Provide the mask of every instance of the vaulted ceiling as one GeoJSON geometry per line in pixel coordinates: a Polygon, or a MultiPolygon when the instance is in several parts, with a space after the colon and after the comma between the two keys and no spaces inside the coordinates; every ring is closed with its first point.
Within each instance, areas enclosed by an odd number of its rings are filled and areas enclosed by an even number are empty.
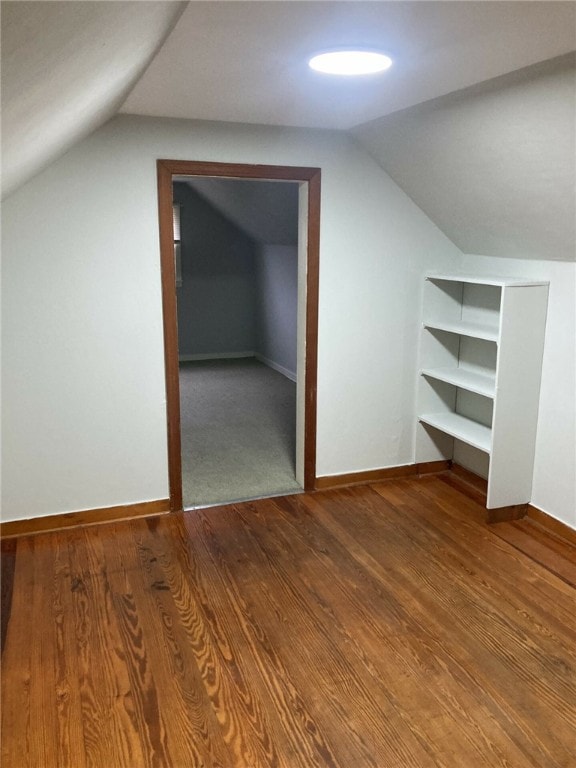
{"type": "Polygon", "coordinates": [[[576,50],[576,2],[568,1],[399,0],[291,2],[208,1],[188,2],[93,1],[37,2],[6,0],[2,2],[2,149],[4,194],[8,194],[118,112],[169,117],[348,130],[462,249],[505,254],[513,240],[516,255],[528,255],[527,246],[538,228],[536,253],[548,236],[554,235],[550,258],[569,258],[575,235],[570,225],[574,172],[568,135],[573,126],[569,52],[576,50]],[[358,81],[332,79],[306,69],[307,55],[324,48],[358,44],[383,49],[395,60],[389,72],[358,81]],[[520,89],[508,102],[486,99],[482,88],[516,89],[518,82],[501,79],[521,70],[527,81],[539,79],[542,113],[534,126],[534,104],[526,110],[520,89]],[[539,66],[561,56],[563,73],[550,74],[545,86],[539,66]],[[478,124],[489,115],[497,119],[488,127],[493,152],[487,151],[478,124]],[[549,199],[540,217],[533,218],[537,189],[549,199]],[[528,196],[523,188],[527,175],[536,181],[528,196]],[[503,177],[489,192],[489,177],[495,173],[503,177]],[[485,110],[474,113],[467,106],[483,103],[485,110]],[[504,228],[491,238],[488,229],[493,226],[504,228]],[[465,151],[453,129],[457,123],[465,151]],[[472,191],[464,206],[462,191],[472,191]],[[554,110],[547,126],[545,110],[554,110]],[[511,150],[515,161],[505,166],[511,150]],[[506,210],[511,221],[502,223],[506,210]]]}
{"type": "Polygon", "coordinates": [[[0,8],[1,42],[2,185],[3,197],[24,182],[114,115],[163,43],[187,5],[181,2],[24,2],[2,2],[0,8]]]}
{"type": "Polygon", "coordinates": [[[122,112],[160,116],[306,127],[345,129],[575,49],[576,18],[572,2],[489,2],[470,0],[442,2],[409,0],[402,2],[289,2],[190,2],[174,31],[122,107],[122,112]],[[358,79],[329,77],[308,69],[308,57],[319,49],[358,45],[385,50],[395,61],[385,74],[358,79]]]}
{"type": "Polygon", "coordinates": [[[576,260],[576,56],[568,54],[384,117],[354,129],[354,134],[396,182],[464,253],[553,260],[576,260]]]}

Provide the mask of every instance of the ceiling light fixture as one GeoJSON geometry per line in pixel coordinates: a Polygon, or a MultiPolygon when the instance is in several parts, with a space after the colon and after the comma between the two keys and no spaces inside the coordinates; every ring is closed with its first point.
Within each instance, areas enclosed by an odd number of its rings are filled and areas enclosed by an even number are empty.
{"type": "Polygon", "coordinates": [[[312,57],[309,61],[310,68],[323,73],[349,76],[371,74],[384,71],[391,66],[392,60],[387,56],[376,51],[357,49],[340,49],[323,52],[312,57]]]}

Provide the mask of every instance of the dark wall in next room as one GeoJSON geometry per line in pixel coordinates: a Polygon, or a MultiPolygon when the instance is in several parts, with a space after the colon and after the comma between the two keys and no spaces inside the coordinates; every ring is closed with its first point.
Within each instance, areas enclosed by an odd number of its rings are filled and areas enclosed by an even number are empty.
{"type": "Polygon", "coordinates": [[[185,183],[174,183],[174,202],[181,205],[181,234],[182,286],[177,289],[178,305],[179,349],[181,357],[209,354],[240,354],[254,351],[256,334],[256,289],[255,266],[256,242],[227,219],[185,183]]]}

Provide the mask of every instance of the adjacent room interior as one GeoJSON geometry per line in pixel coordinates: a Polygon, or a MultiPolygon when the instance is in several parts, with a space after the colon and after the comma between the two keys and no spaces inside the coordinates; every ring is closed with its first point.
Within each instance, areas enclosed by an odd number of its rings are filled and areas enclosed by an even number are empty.
{"type": "Polygon", "coordinates": [[[576,674],[576,2],[403,1],[2,1],[2,485],[1,760],[3,768],[273,768],[550,768],[575,766],[576,674]],[[326,52],[341,66],[344,47],[371,72],[326,72],[326,52]],[[294,359],[294,245],[299,298],[294,359]],[[224,184],[240,165],[253,176],[224,184]],[[244,377],[251,400],[231,388],[244,377]],[[173,200],[179,206],[180,232],[173,225],[173,200]],[[190,164],[219,172],[193,174],[190,164]]]}
{"type": "Polygon", "coordinates": [[[177,176],[173,186],[175,230],[176,286],[177,294],[183,501],[184,509],[251,498],[298,492],[303,489],[296,479],[296,434],[298,227],[299,183],[261,181],[177,176]]]}

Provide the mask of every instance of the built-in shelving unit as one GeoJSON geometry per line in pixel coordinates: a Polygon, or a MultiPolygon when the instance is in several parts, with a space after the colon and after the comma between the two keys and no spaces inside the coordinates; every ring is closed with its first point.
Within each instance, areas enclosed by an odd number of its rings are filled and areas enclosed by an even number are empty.
{"type": "Polygon", "coordinates": [[[456,458],[461,445],[465,445],[483,454],[487,460],[488,483],[487,507],[491,509],[527,503],[531,494],[541,370],[549,283],[541,281],[456,274],[428,274],[424,288],[419,387],[416,461],[422,462],[456,458]]]}
{"type": "Polygon", "coordinates": [[[493,399],[495,394],[495,372],[488,372],[481,373],[461,367],[441,367],[439,368],[423,368],[421,372],[423,376],[444,382],[493,399]]]}

